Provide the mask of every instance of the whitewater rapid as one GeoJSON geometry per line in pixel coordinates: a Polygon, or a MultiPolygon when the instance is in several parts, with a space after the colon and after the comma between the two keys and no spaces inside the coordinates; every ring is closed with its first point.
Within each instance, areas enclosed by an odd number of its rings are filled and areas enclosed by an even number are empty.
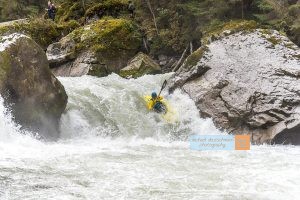
{"type": "Polygon", "coordinates": [[[69,102],[61,120],[61,136],[58,142],[47,143],[37,140],[35,134],[21,131],[19,126],[13,122],[12,118],[0,99],[0,199],[44,200],[95,199],[228,199],[298,199],[300,195],[299,187],[300,183],[300,148],[293,146],[272,146],[264,145],[251,147],[251,151],[242,151],[202,152],[189,150],[188,136],[192,134],[226,134],[217,130],[210,119],[201,119],[193,101],[185,94],[179,90],[171,95],[163,94],[171,105],[179,114],[178,123],[172,124],[168,123],[158,115],[147,110],[142,99],[143,95],[159,90],[161,84],[170,74],[150,76],[127,80],[114,74],[104,78],[98,78],[87,76],[76,78],[59,78],[69,95],[69,102]]]}

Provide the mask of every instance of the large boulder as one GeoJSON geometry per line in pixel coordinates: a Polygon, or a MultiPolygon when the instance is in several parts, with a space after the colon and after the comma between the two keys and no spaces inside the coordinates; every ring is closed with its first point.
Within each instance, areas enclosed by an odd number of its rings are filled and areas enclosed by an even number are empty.
{"type": "Polygon", "coordinates": [[[0,93],[4,100],[5,105],[9,107],[16,122],[21,125],[25,129],[39,133],[44,139],[56,139],[59,135],[59,130],[58,130],[60,118],[66,107],[67,101],[67,96],[63,86],[50,71],[46,55],[39,45],[27,36],[15,33],[1,38],[0,47],[0,93]]]}
{"type": "Polygon", "coordinates": [[[181,88],[191,96],[199,110],[202,117],[211,117],[218,127],[234,134],[251,134],[253,143],[285,143],[300,144],[300,49],[286,37],[282,35],[277,31],[261,29],[243,31],[232,34],[228,31],[223,32],[221,37],[215,40],[211,40],[207,45],[200,48],[190,56],[176,73],[169,84],[170,92],[177,88],[181,88]]]}
{"type": "Polygon", "coordinates": [[[126,67],[120,70],[120,75],[124,77],[131,77],[136,78],[142,76],[146,74],[156,74],[161,72],[161,67],[152,59],[147,55],[141,52],[140,52],[130,61],[126,67]]]}
{"type": "Polygon", "coordinates": [[[49,46],[47,50],[47,56],[49,60],[51,69],[58,76],[80,76],[84,75],[105,76],[113,72],[117,74],[138,51],[142,43],[141,41],[142,37],[136,24],[129,20],[123,19],[108,19],[106,20],[99,20],[83,27],[78,28],[68,35],[60,40],[60,41],[49,46]]]}

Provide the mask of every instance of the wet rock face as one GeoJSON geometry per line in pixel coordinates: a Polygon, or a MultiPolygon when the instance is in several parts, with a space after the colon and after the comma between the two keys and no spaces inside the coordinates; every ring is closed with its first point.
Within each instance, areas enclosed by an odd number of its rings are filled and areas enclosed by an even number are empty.
{"type": "Polygon", "coordinates": [[[185,63],[182,67],[173,77],[169,86],[170,90],[180,87],[189,94],[195,102],[203,117],[211,117],[217,126],[230,132],[236,134],[251,134],[253,142],[260,143],[285,143],[300,144],[300,134],[299,130],[300,122],[300,58],[300,49],[284,36],[280,35],[277,31],[267,30],[255,30],[254,32],[246,33],[241,32],[228,36],[222,38],[209,44],[204,52],[195,63],[189,64],[185,63]]]}
{"type": "Polygon", "coordinates": [[[70,60],[66,62],[61,62],[59,66],[60,67],[55,67],[51,69],[54,75],[58,76],[67,77],[79,77],[84,75],[88,75],[99,76],[99,77],[108,75],[108,71],[105,64],[101,64],[97,59],[94,54],[93,52],[87,51],[88,52],[84,52],[77,56],[77,58],[73,60],[70,60]]]}
{"type": "Polygon", "coordinates": [[[50,71],[46,55],[42,49],[31,39],[23,35],[17,34],[12,34],[1,39],[0,46],[0,91],[5,103],[10,109],[14,117],[15,121],[21,125],[25,129],[39,133],[44,139],[57,139],[59,135],[59,131],[58,128],[61,115],[66,108],[67,100],[67,96],[63,86],[61,84],[50,71]]]}

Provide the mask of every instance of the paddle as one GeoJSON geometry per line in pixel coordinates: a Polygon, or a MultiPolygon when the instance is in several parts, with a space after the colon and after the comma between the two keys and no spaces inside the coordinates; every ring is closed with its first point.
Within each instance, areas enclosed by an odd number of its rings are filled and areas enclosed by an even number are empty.
{"type": "Polygon", "coordinates": [[[167,85],[167,81],[166,79],[163,83],[163,84],[159,93],[157,97],[157,99],[160,95],[162,91],[166,86],[167,85]]]}

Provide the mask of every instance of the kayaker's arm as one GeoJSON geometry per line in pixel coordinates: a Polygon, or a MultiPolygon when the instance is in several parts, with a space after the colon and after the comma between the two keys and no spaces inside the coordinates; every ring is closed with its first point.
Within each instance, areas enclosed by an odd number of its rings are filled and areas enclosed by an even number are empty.
{"type": "Polygon", "coordinates": [[[148,109],[151,110],[153,109],[154,103],[152,100],[147,104],[148,109]]]}

